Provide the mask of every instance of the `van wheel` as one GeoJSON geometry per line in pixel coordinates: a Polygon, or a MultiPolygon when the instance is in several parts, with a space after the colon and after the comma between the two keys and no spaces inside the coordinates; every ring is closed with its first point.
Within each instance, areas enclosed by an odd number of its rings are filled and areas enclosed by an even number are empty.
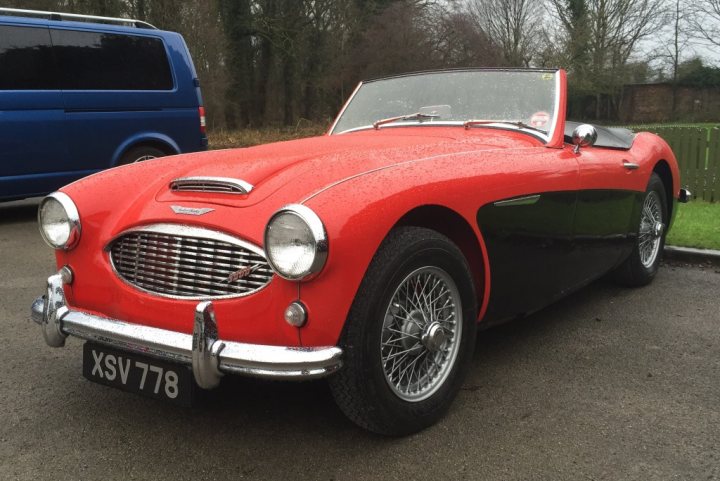
{"type": "Polygon", "coordinates": [[[146,146],[138,146],[140,147],[135,147],[126,152],[121,158],[118,165],[125,165],[161,157],[167,154],[161,150],[154,147],[146,146]]]}

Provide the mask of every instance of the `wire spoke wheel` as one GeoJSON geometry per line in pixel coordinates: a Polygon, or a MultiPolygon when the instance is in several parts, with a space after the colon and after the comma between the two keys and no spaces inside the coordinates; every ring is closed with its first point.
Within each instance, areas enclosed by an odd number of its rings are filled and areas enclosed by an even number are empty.
{"type": "Polygon", "coordinates": [[[638,244],[640,259],[643,266],[647,268],[651,267],[654,263],[658,255],[660,249],[662,237],[665,229],[661,205],[661,201],[658,195],[655,191],[650,191],[646,197],[642,208],[638,244]]]}
{"type": "Polygon", "coordinates": [[[418,269],[408,275],[396,289],[386,310],[381,339],[381,350],[382,364],[386,380],[395,395],[405,401],[418,402],[428,398],[440,388],[450,374],[458,353],[462,331],[462,307],[459,291],[452,278],[440,268],[427,266],[418,269]]]}
{"type": "Polygon", "coordinates": [[[439,232],[417,226],[400,226],[390,231],[378,249],[365,275],[349,313],[340,341],[345,350],[343,369],[328,379],[334,399],[345,415],[360,426],[377,433],[394,436],[411,434],[432,425],[446,413],[460,389],[471,360],[474,347],[478,306],[472,273],[462,252],[451,240],[439,232]]]}

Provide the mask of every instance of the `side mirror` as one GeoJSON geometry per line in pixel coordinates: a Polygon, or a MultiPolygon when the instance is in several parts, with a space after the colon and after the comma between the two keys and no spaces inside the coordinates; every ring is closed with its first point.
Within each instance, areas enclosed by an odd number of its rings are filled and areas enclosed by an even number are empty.
{"type": "Polygon", "coordinates": [[[578,153],[581,147],[586,147],[594,145],[597,139],[597,132],[594,126],[587,124],[582,124],[574,129],[572,136],[572,142],[575,146],[574,152],[578,153]]]}

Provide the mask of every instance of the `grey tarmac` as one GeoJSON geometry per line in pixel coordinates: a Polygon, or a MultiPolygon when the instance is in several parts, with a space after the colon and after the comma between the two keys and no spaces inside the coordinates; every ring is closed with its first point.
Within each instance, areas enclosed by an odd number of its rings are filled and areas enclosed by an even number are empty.
{"type": "Polygon", "coordinates": [[[664,264],[652,286],[628,290],[601,280],[533,316],[479,333],[472,369],[450,412],[439,424],[415,436],[391,440],[366,433],[348,422],[336,408],[324,382],[292,384],[225,378],[220,388],[207,394],[194,409],[176,407],[88,382],[81,375],[81,341],[71,339],[63,349],[48,348],[28,314],[31,301],[42,292],[46,277],[53,272],[53,254],[40,239],[35,222],[36,200],[0,204],[0,460],[0,480],[211,480],[215,479],[404,480],[427,479],[540,480],[720,480],[720,267],[709,265],[664,264]]]}

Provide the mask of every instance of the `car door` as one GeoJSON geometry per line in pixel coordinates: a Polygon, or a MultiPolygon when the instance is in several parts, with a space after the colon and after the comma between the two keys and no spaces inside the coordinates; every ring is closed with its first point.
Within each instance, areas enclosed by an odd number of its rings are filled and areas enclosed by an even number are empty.
{"type": "Polygon", "coordinates": [[[65,141],[65,115],[61,93],[58,87],[55,65],[48,28],[40,25],[0,24],[0,198],[14,198],[42,194],[54,190],[73,179],[67,164],[67,151],[65,141]]]}
{"type": "MultiPolygon", "coordinates": [[[[579,167],[579,184],[578,201],[574,224],[576,276],[579,284],[587,283],[615,267],[633,248],[635,239],[632,227],[633,216],[639,207],[643,194],[637,191],[637,161],[628,150],[594,147],[584,147],[576,154],[579,167]]],[[[573,148],[567,145],[568,151],[573,148]]]]}
{"type": "MultiPolygon", "coordinates": [[[[502,163],[496,163],[502,170],[490,176],[492,183],[482,189],[496,191],[495,200],[482,206],[478,212],[478,224],[487,248],[491,281],[488,309],[485,318],[492,323],[529,314],[549,304],[574,288],[573,225],[578,193],[578,170],[577,159],[570,151],[541,147],[531,152],[509,154],[502,163]]],[[[484,169],[491,164],[486,161],[484,169]]]]}

